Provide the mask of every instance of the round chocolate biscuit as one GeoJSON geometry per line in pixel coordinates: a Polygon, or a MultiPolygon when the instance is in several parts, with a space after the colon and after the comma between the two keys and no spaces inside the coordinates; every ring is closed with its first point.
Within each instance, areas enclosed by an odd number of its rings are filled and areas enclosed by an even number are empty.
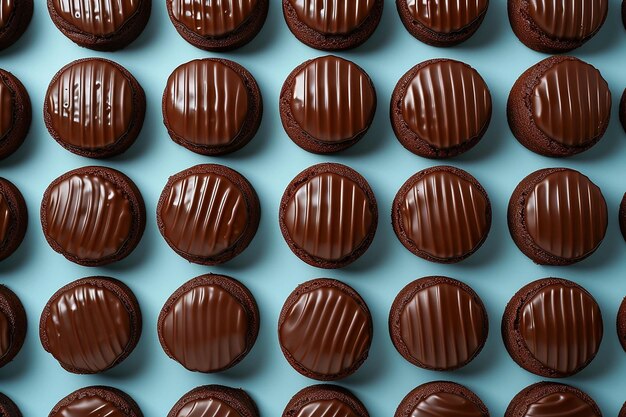
{"type": "Polygon", "coordinates": [[[577,171],[565,168],[550,168],[536,171],[521,181],[512,194],[508,208],[508,224],[512,238],[521,251],[537,264],[560,266],[570,265],[586,258],[596,251],[604,238],[607,228],[607,206],[601,190],[587,177],[577,171]]]}
{"type": "Polygon", "coordinates": [[[432,46],[445,47],[454,46],[467,40],[476,32],[481,25],[488,10],[489,0],[396,0],[396,6],[402,22],[409,33],[419,40],[432,46]]]}
{"type": "Polygon", "coordinates": [[[470,363],[481,351],[488,337],[488,316],[481,299],[469,286],[459,281],[445,277],[434,276],[422,278],[412,282],[402,289],[393,302],[389,316],[389,330],[392,341],[399,353],[410,363],[425,369],[441,371],[458,369],[470,363]]]}
{"type": "Polygon", "coordinates": [[[176,290],[165,303],[158,318],[158,334],[161,345],[167,355],[191,371],[210,373],[226,370],[236,365],[247,355],[254,345],[259,331],[259,311],[254,297],[244,285],[232,278],[220,275],[207,274],[192,279],[176,290]]]}
{"type": "Polygon", "coordinates": [[[307,377],[323,381],[337,380],[353,374],[367,358],[373,335],[372,319],[366,303],[355,290],[340,281],[329,279],[315,279],[299,285],[286,300],[281,311],[278,324],[279,343],[285,357],[295,370],[307,377]]]}
{"type": "Polygon", "coordinates": [[[404,147],[419,156],[438,159],[451,157],[464,153],[476,145],[487,131],[492,116],[492,103],[490,91],[485,82],[478,72],[468,65],[458,61],[447,59],[435,59],[420,63],[408,71],[397,83],[392,95],[390,109],[390,117],[395,135],[404,147]]]}
{"type": "Polygon", "coordinates": [[[581,46],[594,36],[600,29],[604,23],[608,14],[609,0],[570,0],[562,2],[557,2],[550,0],[508,0],[508,13],[511,26],[518,39],[528,47],[537,51],[547,53],[561,53],[570,51],[581,46]]]}
{"type": "MultiPolygon", "coordinates": [[[[626,402],[625,402],[620,411],[618,415],[618,417],[626,417],[626,402]]],[[[626,10],[625,12],[625,17],[624,19],[626,23],[626,10]]]]}
{"type": "Polygon", "coordinates": [[[379,24],[384,6],[384,0],[315,0],[311,1],[305,0],[282,0],[284,18],[289,28],[296,38],[305,44],[316,49],[330,51],[345,50],[355,48],[364,43],[374,32],[379,24]]]}
{"type": "Polygon", "coordinates": [[[504,417],[540,417],[561,416],[602,417],[602,413],[592,398],[582,391],[569,385],[547,382],[538,382],[524,389],[513,398],[505,412],[504,417]]]}
{"type": "Polygon", "coordinates": [[[607,82],[596,68],[574,57],[562,56],[554,56],[546,59],[531,67],[518,78],[509,95],[507,106],[507,114],[509,125],[514,135],[520,143],[530,150],[542,155],[554,157],[565,157],[574,155],[587,150],[596,144],[604,135],[608,127],[611,111],[611,93],[607,82]]]}
{"type": "Polygon", "coordinates": [[[281,232],[291,250],[303,261],[313,266],[329,269],[343,267],[355,261],[368,249],[374,237],[377,228],[378,214],[376,199],[367,181],[354,170],[344,165],[333,163],[323,163],[310,167],[298,174],[286,188],[281,201],[279,211],[279,221],[281,232]]]}
{"type": "Polygon", "coordinates": [[[33,13],[34,4],[33,0],[0,0],[0,50],[4,50],[15,43],[20,38],[27,28],[31,20],[33,13]]]}
{"type": "Polygon", "coordinates": [[[465,171],[451,166],[436,166],[420,171],[407,180],[397,193],[392,206],[392,224],[397,237],[404,246],[415,255],[432,262],[443,263],[454,263],[462,261],[477,251],[487,238],[491,224],[491,206],[487,193],[477,180],[465,171]]]}
{"type": "Polygon", "coordinates": [[[136,346],[141,335],[142,325],[142,317],[138,302],[132,291],[120,281],[107,277],[87,277],[73,282],[59,289],[50,299],[44,308],[40,321],[40,337],[43,348],[56,359],[66,371],[78,374],[93,374],[106,371],[118,365],[127,358],[136,346]]]}
{"type": "Polygon", "coordinates": [[[625,193],[621,202],[619,210],[618,219],[621,231],[624,238],[626,241],[626,193],[625,193]]]}
{"type": "Polygon", "coordinates": [[[8,397],[0,392],[0,415],[4,417],[23,417],[19,409],[15,403],[8,397]]]}
{"type": "Polygon", "coordinates": [[[211,58],[190,61],[177,67],[168,78],[162,101],[163,120],[170,136],[174,142],[194,152],[204,155],[216,156],[234,152],[248,143],[255,135],[260,125],[263,109],[261,93],[255,79],[244,67],[230,60],[211,58]]]}
{"type": "Polygon", "coordinates": [[[117,155],[127,150],[134,142],[140,133],[144,120],[146,105],[145,93],[135,78],[122,66],[112,61],[100,58],[88,58],[74,61],[62,68],[53,78],[47,90],[43,113],[46,126],[51,136],[64,148],[78,155],[94,158],[104,158],[117,155]]]}
{"type": "Polygon", "coordinates": [[[254,237],[258,228],[261,210],[259,200],[253,187],[241,174],[225,166],[213,164],[204,164],[195,166],[178,173],[169,179],[160,197],[157,208],[157,224],[162,235],[170,247],[188,261],[205,265],[215,265],[227,262],[241,253],[250,243],[254,237]]]}
{"type": "MultiPolygon", "coordinates": [[[[0,285],[0,368],[8,364],[14,359],[21,349],[25,339],[27,327],[27,319],[25,310],[18,296],[6,286],[0,285]]],[[[5,415],[1,413],[0,407],[0,415],[5,415]]]]}
{"type": "Polygon", "coordinates": [[[202,417],[206,416],[219,417],[259,417],[258,409],[252,398],[242,389],[236,389],[220,385],[206,385],[195,388],[184,395],[173,407],[166,417],[202,417]]]}
{"type": "Polygon", "coordinates": [[[27,208],[23,196],[16,186],[9,181],[0,177],[0,261],[5,259],[15,252],[22,242],[25,236],[28,222],[28,217],[27,208]]]}
{"type": "Polygon", "coordinates": [[[600,308],[591,294],[574,282],[557,278],[544,278],[528,284],[518,291],[509,302],[504,312],[502,322],[502,335],[505,346],[512,358],[519,366],[536,375],[553,378],[562,378],[576,374],[586,367],[595,357],[599,349],[603,335],[603,323],[600,308]]]}
{"type": "MultiPolygon", "coordinates": [[[[28,133],[30,127],[32,116],[31,102],[27,91],[22,83],[12,74],[4,70],[0,70],[0,160],[4,159],[15,152],[23,143],[28,133]]],[[[0,0],[0,7],[8,0],[0,0]]]]}
{"type": "Polygon", "coordinates": [[[80,46],[99,51],[115,51],[125,47],[136,39],[144,29],[150,17],[152,0],[95,0],[83,1],[47,0],[48,11],[53,22],[60,31],[68,38],[80,46]]]}
{"type": "Polygon", "coordinates": [[[134,183],[125,175],[115,169],[98,166],[87,166],[70,171],[55,179],[45,191],[41,206],[41,218],[42,228],[47,241],[54,250],[73,262],[85,266],[101,266],[118,261],[128,256],[139,243],[145,228],[145,206],[140,192],[134,183]]]}
{"type": "Polygon", "coordinates": [[[263,26],[268,12],[269,0],[166,0],[166,5],[170,19],[179,34],[188,42],[198,48],[209,51],[222,52],[238,48],[248,43],[256,36],[263,26]]]}
{"type": "Polygon", "coordinates": [[[364,70],[352,62],[335,56],[326,56],[306,61],[291,72],[284,83],[280,95],[280,113],[283,126],[289,137],[300,147],[310,152],[321,154],[338,152],[355,144],[366,134],[373,120],[377,101],[375,88],[370,78],[364,70]]]}
{"type": "Polygon", "coordinates": [[[138,405],[129,395],[122,391],[111,387],[103,386],[90,386],[75,391],[67,396],[57,403],[51,411],[48,417],[87,417],[96,416],[119,417],[144,417],[138,405]]]}
{"type": "Polygon", "coordinates": [[[626,352],[626,298],[624,298],[622,302],[618,311],[617,320],[617,327],[618,337],[621,345],[626,352]]]}
{"type": "Polygon", "coordinates": [[[405,397],[397,408],[394,417],[454,417],[458,416],[471,417],[489,417],[489,412],[487,408],[478,396],[470,390],[462,385],[451,382],[443,381],[435,381],[418,386],[405,397]]]}
{"type": "Polygon", "coordinates": [[[361,401],[348,390],[339,386],[327,384],[325,385],[315,385],[304,388],[294,395],[287,405],[281,417],[322,417],[326,416],[341,417],[369,417],[369,413],[361,401]]]}

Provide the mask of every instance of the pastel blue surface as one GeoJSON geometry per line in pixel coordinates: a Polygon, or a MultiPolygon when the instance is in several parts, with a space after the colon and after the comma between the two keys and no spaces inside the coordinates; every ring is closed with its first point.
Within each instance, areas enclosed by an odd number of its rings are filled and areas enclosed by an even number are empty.
{"type": "Polygon", "coordinates": [[[356,374],[338,383],[358,394],[374,417],[391,416],[406,393],[423,382],[446,379],[466,384],[482,398],[494,416],[501,416],[512,397],[522,388],[541,379],[516,366],[504,349],[500,334],[500,318],[507,301],[524,284],[547,275],[568,278],[585,286],[600,302],[605,324],[605,337],[596,360],[580,374],[562,381],[586,390],[597,401],[606,417],[615,417],[626,398],[626,355],[619,346],[615,330],[616,311],[626,291],[626,245],[619,233],[616,211],[626,187],[626,137],[617,120],[618,101],[626,84],[626,33],[621,25],[619,0],[611,0],[609,18],[597,37],[572,53],[599,68],[613,91],[613,115],[607,135],[594,149],[565,161],[541,157],[523,148],[511,135],[505,116],[506,99],[513,83],[524,70],[547,56],[529,50],[512,34],[507,17],[505,0],[492,0],[486,20],[476,35],[463,45],[449,49],[430,48],[411,37],[401,24],[393,0],[386,0],[382,22],[372,38],[357,50],[338,54],[360,64],[374,80],[379,100],[374,124],[361,143],[335,156],[319,156],[307,153],[291,142],[282,129],[278,111],[278,93],[288,73],[304,60],[325,54],[300,44],[284,24],[280,0],[271,0],[270,14],[261,34],[249,45],[234,52],[213,55],[190,46],[177,33],[167,17],[164,0],[154,0],[151,20],[141,37],[122,52],[99,53],[78,47],[63,36],[51,22],[44,0],[36,0],[35,15],[27,32],[17,44],[0,54],[0,67],[16,74],[28,88],[33,105],[33,124],[25,144],[10,158],[0,162],[0,175],[13,181],[22,191],[29,207],[29,228],[24,242],[13,256],[0,264],[0,282],[16,291],[28,311],[29,329],[25,347],[14,362],[0,370],[0,390],[15,399],[26,417],[45,416],[57,401],[75,389],[98,383],[121,388],[136,398],[146,417],[165,416],[181,395],[198,385],[216,383],[245,388],[258,403],[262,416],[279,416],[294,392],[315,382],[296,373],[281,355],[276,334],[277,317],[286,297],[300,282],[319,277],[340,278],[360,292],[373,313],[375,332],[370,358],[356,374]],[[48,134],[41,116],[45,91],[54,73],[71,60],[98,55],[115,60],[130,70],[145,88],[148,104],[145,124],[138,141],[123,155],[100,163],[119,169],[136,181],[146,201],[148,220],[144,239],[129,258],[111,266],[91,269],[70,263],[48,247],[40,228],[39,207],[43,191],[53,179],[72,168],[99,163],[64,151],[48,134]],[[493,225],[487,243],[464,263],[448,266],[430,263],[413,256],[397,241],[390,224],[390,203],[401,184],[418,170],[438,163],[412,155],[399,144],[391,130],[388,116],[391,91],[402,74],[420,61],[438,57],[457,58],[475,67],[487,81],[493,95],[494,113],[488,133],[479,145],[465,155],[443,163],[459,166],[477,177],[489,193],[493,208],[493,225]],[[278,202],[286,185],[300,170],[323,161],[341,162],[355,168],[368,179],[379,201],[380,221],[375,240],[363,257],[346,269],[326,271],[310,267],[293,255],[281,237],[277,221],[278,202]],[[155,205],[169,175],[203,162],[223,163],[243,173],[257,189],[262,205],[262,219],[256,238],[242,255],[224,266],[211,268],[187,263],[167,246],[155,226],[155,205]],[[247,67],[257,79],[263,93],[265,112],[258,135],[244,149],[227,157],[211,158],[197,155],[171,142],[162,123],[161,98],[167,77],[182,62],[209,56],[229,57],[247,67]],[[523,177],[536,169],[563,165],[582,171],[602,188],[610,210],[608,235],[596,254],[575,266],[559,268],[535,266],[512,242],[506,224],[506,207],[512,190],[523,177]],[[135,292],[141,304],[144,320],[143,336],[136,350],[122,365],[102,375],[86,376],[67,374],[39,344],[38,318],[48,298],[62,285],[88,275],[109,275],[125,281],[135,292]],[[261,313],[261,331],[254,349],[242,363],[227,372],[211,376],[187,371],[164,354],[157,340],[156,319],[165,300],[179,286],[194,276],[210,272],[225,273],[242,281],[255,294],[261,313]],[[487,307],[490,319],[490,337],[481,355],[463,370],[447,373],[428,372],[412,366],[397,353],[388,337],[388,310],[399,289],[414,279],[434,274],[447,275],[467,282],[479,293],[487,307]]]}

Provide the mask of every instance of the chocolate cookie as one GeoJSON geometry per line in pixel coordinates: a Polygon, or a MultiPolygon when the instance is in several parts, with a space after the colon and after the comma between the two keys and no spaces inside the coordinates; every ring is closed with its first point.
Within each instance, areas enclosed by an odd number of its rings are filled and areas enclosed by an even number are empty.
{"type": "Polygon", "coordinates": [[[569,416],[602,417],[602,414],[596,403],[587,394],[576,388],[568,385],[548,382],[539,382],[524,389],[513,398],[506,411],[503,417],[535,417],[556,416],[569,416]]]}
{"type": "Polygon", "coordinates": [[[5,259],[15,252],[22,242],[26,232],[28,220],[28,215],[26,205],[23,197],[19,190],[9,181],[0,177],[0,261],[5,259]]]}
{"type": "Polygon", "coordinates": [[[142,196],[135,184],[125,175],[114,169],[97,166],[88,166],[69,171],[53,181],[44,194],[41,206],[41,216],[42,228],[47,241],[54,250],[73,262],[85,266],[101,266],[121,260],[130,254],[138,244],[145,228],[145,208],[142,196]]]}
{"type": "Polygon", "coordinates": [[[254,188],[241,174],[225,166],[213,164],[196,165],[169,178],[157,205],[157,224],[162,235],[170,247],[188,261],[205,265],[217,265],[228,261],[240,254],[249,244],[255,236],[260,220],[260,204],[254,188]]]}
{"type": "Polygon", "coordinates": [[[0,392],[0,414],[4,417],[23,417],[19,409],[15,403],[8,397],[0,392]]]}
{"type": "Polygon", "coordinates": [[[619,219],[618,219],[620,226],[621,231],[624,238],[626,241],[626,194],[624,194],[622,201],[620,205],[619,214],[619,219]]]}
{"type": "Polygon", "coordinates": [[[253,76],[242,66],[230,60],[212,58],[191,61],[181,65],[175,69],[168,79],[162,101],[163,121],[173,141],[196,153],[213,156],[222,155],[236,151],[248,143],[256,133],[261,121],[263,110],[261,93],[253,76]]]}
{"type": "Polygon", "coordinates": [[[44,349],[57,359],[62,367],[69,372],[80,374],[91,374],[103,372],[116,366],[126,359],[135,348],[141,335],[142,325],[142,317],[138,302],[132,291],[120,281],[106,277],[87,277],[73,282],[63,287],[52,296],[44,308],[40,321],[40,338],[44,349]]]}
{"type": "Polygon", "coordinates": [[[478,72],[468,65],[458,61],[447,59],[435,59],[420,63],[408,71],[397,83],[392,95],[390,109],[390,118],[395,135],[403,146],[417,155],[429,158],[448,158],[464,153],[476,145],[484,135],[490,123],[492,111],[491,94],[485,82],[478,72]]]}
{"type": "Polygon", "coordinates": [[[468,364],[480,353],[487,339],[488,333],[488,319],[486,310],[480,298],[468,285],[450,278],[433,276],[419,279],[407,285],[397,296],[392,305],[389,317],[389,330],[392,341],[399,353],[408,361],[415,365],[426,369],[442,371],[458,369],[468,364]]]}
{"type": "MultiPolygon", "coordinates": [[[[5,286],[0,285],[0,368],[6,365],[12,361],[22,348],[25,339],[27,327],[27,320],[24,308],[20,300],[15,293],[5,286]]],[[[2,401],[0,397],[0,415],[4,416],[1,406],[2,401]]]]}
{"type": "Polygon", "coordinates": [[[621,344],[624,350],[626,351],[626,298],[624,298],[619,309],[617,319],[617,327],[618,337],[621,344]]]}
{"type": "Polygon", "coordinates": [[[364,43],[375,31],[380,21],[384,5],[384,0],[351,0],[347,1],[335,0],[282,0],[284,18],[291,32],[303,43],[313,48],[330,51],[344,50],[354,48],[364,43]]]}
{"type": "MultiPolygon", "coordinates": [[[[620,102],[619,112],[619,116],[621,124],[625,131],[626,131],[626,89],[625,89],[622,95],[620,102]]],[[[624,4],[626,5],[626,0],[624,4]]],[[[626,11],[626,6],[624,10],[626,11]]]]}
{"type": "MultiPolygon", "coordinates": [[[[626,417],[626,402],[625,402],[621,409],[619,414],[618,417],[626,417]]],[[[626,16],[624,20],[626,21],[626,16]]]]}
{"type": "MultiPolygon", "coordinates": [[[[376,108],[376,92],[372,81],[364,70],[352,62],[335,56],[324,56],[305,62],[292,71],[284,83],[280,95],[280,113],[283,126],[290,138],[300,147],[310,152],[321,154],[334,153],[352,146],[364,136],[372,123],[376,108]]],[[[287,3],[292,0],[283,0],[287,3]]]]}
{"type": "Polygon", "coordinates": [[[165,0],[169,16],[177,31],[186,41],[195,46],[202,49],[215,52],[226,51],[238,48],[248,43],[256,36],[263,26],[268,12],[269,0],[244,0],[240,1],[230,0],[165,0]]]}
{"type": "Polygon", "coordinates": [[[335,385],[326,384],[328,385],[315,385],[304,388],[294,395],[287,405],[281,417],[322,417],[326,416],[341,417],[369,417],[368,411],[359,399],[346,389],[335,385]]]}
{"type": "Polygon", "coordinates": [[[57,403],[51,411],[48,417],[77,417],[98,416],[123,417],[144,417],[136,402],[127,394],[120,390],[111,387],[101,386],[90,386],[73,392],[57,403]]]}
{"type": "Polygon", "coordinates": [[[608,127],[611,111],[611,94],[608,84],[596,68],[574,57],[562,56],[554,56],[546,59],[531,67],[518,78],[509,95],[507,106],[507,114],[510,128],[519,142],[527,148],[539,154],[554,157],[564,157],[577,154],[594,146],[604,135],[608,127]]]}
{"type": "Polygon", "coordinates": [[[454,417],[458,416],[471,417],[489,417],[489,412],[487,408],[478,396],[467,388],[459,384],[445,381],[437,381],[418,386],[405,397],[400,404],[397,409],[394,417],[454,417]]]}
{"type": "Polygon", "coordinates": [[[373,335],[372,319],[366,303],[355,290],[339,281],[328,279],[315,279],[299,285],[288,297],[280,313],[278,328],[279,340],[283,354],[295,370],[307,377],[324,381],[337,380],[353,374],[367,358],[373,335]]]}
{"type": "Polygon", "coordinates": [[[33,0],[22,0],[18,1],[12,0],[0,0],[0,50],[6,49],[13,44],[20,38],[27,28],[31,20],[33,13],[33,0]]]}
{"type": "MultiPolygon", "coordinates": [[[[27,91],[21,82],[12,74],[6,71],[0,69],[0,160],[4,159],[16,151],[21,145],[26,137],[30,127],[32,115],[31,102],[27,91]]],[[[1,6],[9,0],[0,0],[0,6],[1,6]]],[[[12,0],[9,2],[13,4],[16,3],[12,0]]]]}
{"type": "Polygon", "coordinates": [[[418,0],[396,0],[396,5],[402,22],[411,35],[424,43],[440,47],[454,46],[467,40],[478,30],[487,12],[489,0],[432,0],[428,1],[418,0]]]}
{"type": "Polygon", "coordinates": [[[526,46],[539,52],[552,53],[560,53],[570,51],[581,46],[594,36],[600,29],[606,19],[609,7],[609,0],[571,0],[563,2],[557,2],[550,0],[508,0],[508,11],[510,23],[515,34],[526,46]]]}
{"type": "Polygon", "coordinates": [[[254,345],[259,331],[259,314],[257,305],[253,296],[245,286],[232,278],[220,275],[207,274],[192,279],[176,290],[165,303],[158,318],[158,332],[160,343],[167,355],[189,370],[208,373],[223,371],[236,365],[247,355],[254,345]]]}
{"type": "Polygon", "coordinates": [[[173,407],[166,417],[201,417],[205,416],[220,417],[259,417],[259,413],[256,405],[252,398],[242,389],[236,389],[219,385],[206,385],[195,388],[184,395],[173,407]]]}
{"type": "Polygon", "coordinates": [[[80,46],[99,51],[115,51],[123,48],[135,40],[141,33],[145,27],[150,17],[152,0],[99,0],[81,1],[47,0],[48,10],[52,21],[65,36],[80,46]]]}
{"type": "Polygon", "coordinates": [[[528,284],[518,291],[510,301],[505,309],[502,321],[502,335],[506,349],[517,364],[528,371],[540,376],[554,378],[562,378],[576,374],[586,367],[596,356],[603,336],[603,325],[601,311],[593,296],[582,287],[573,282],[557,278],[545,278],[528,284]]]}
{"type": "Polygon", "coordinates": [[[565,168],[550,168],[536,171],[521,181],[512,194],[508,208],[508,224],[512,238],[521,251],[537,264],[560,266],[570,265],[586,258],[596,251],[605,236],[607,225],[607,206],[601,190],[587,177],[577,171],[565,168]]]}

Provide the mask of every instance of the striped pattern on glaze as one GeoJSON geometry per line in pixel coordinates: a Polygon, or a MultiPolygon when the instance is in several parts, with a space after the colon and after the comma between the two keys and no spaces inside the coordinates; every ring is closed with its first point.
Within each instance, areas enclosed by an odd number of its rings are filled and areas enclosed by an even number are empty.
{"type": "Polygon", "coordinates": [[[110,35],[118,31],[138,10],[140,2],[145,0],[53,0],[52,5],[59,16],[68,23],[83,32],[98,36],[103,36],[110,35]]]}
{"type": "Polygon", "coordinates": [[[485,314],[482,306],[476,303],[470,294],[458,286],[445,283],[439,283],[418,291],[405,306],[400,316],[400,334],[409,354],[423,364],[436,369],[444,369],[458,366],[471,359],[484,341],[484,326],[485,314]]]}
{"type": "Polygon", "coordinates": [[[530,17],[540,30],[552,37],[561,40],[581,40],[587,37],[599,29],[605,18],[608,8],[608,0],[528,0],[528,12],[530,17]]]}
{"type": "Polygon", "coordinates": [[[374,6],[375,0],[289,0],[292,6],[295,10],[299,20],[309,27],[319,32],[332,35],[343,34],[347,34],[357,29],[369,16],[374,6]]]}
{"type": "Polygon", "coordinates": [[[459,395],[443,392],[429,395],[429,396],[418,402],[415,408],[411,414],[411,417],[483,417],[485,416],[478,406],[469,400],[459,395]]]}
{"type": "Polygon", "coordinates": [[[527,197],[524,214],[526,229],[534,242],[542,249],[556,256],[567,259],[574,259],[587,255],[595,250],[604,238],[607,226],[607,206],[600,189],[585,176],[573,170],[566,170],[552,173],[538,183],[527,197]]]}
{"type": "Polygon", "coordinates": [[[169,77],[165,93],[164,114],[169,129],[186,141],[199,145],[210,146],[221,146],[229,144],[237,137],[243,126],[248,114],[248,91],[243,80],[239,74],[224,64],[215,60],[205,59],[192,61],[178,67],[169,77]]]}
{"type": "Polygon", "coordinates": [[[50,415],[50,417],[128,417],[128,415],[120,410],[112,403],[100,397],[94,396],[87,396],[73,401],[69,404],[61,408],[55,413],[50,415]]]}
{"type": "Polygon", "coordinates": [[[176,415],[176,417],[241,417],[241,415],[234,409],[225,403],[217,399],[211,398],[206,399],[200,399],[187,403],[176,415]]]}
{"type": "Polygon", "coordinates": [[[578,369],[597,354],[603,333],[601,313],[597,304],[593,298],[583,290],[577,287],[569,287],[561,285],[550,285],[543,288],[522,306],[519,324],[519,330],[526,346],[534,357],[541,363],[546,366],[564,373],[572,372],[578,369]]]}
{"type": "Polygon", "coordinates": [[[462,256],[474,250],[481,242],[489,228],[488,215],[488,202],[484,195],[472,184],[464,179],[447,171],[432,171],[416,181],[404,197],[400,209],[401,220],[407,237],[419,250],[439,259],[448,259],[462,256]]]}
{"type": "Polygon", "coordinates": [[[5,82],[0,77],[0,141],[8,134],[13,126],[14,106],[14,100],[13,93],[5,82]]]}
{"type": "Polygon", "coordinates": [[[7,201],[6,197],[0,192],[0,249],[3,245],[8,235],[9,228],[14,219],[7,201]]]}
{"type": "Polygon", "coordinates": [[[242,354],[247,350],[248,318],[245,310],[239,301],[223,288],[215,285],[205,285],[193,288],[180,297],[171,307],[163,321],[161,332],[164,342],[172,356],[186,368],[193,371],[212,372],[227,367],[242,354]]]}
{"type": "Polygon", "coordinates": [[[309,403],[302,407],[297,413],[296,417],[359,417],[348,405],[338,400],[317,400],[309,403]]]}
{"type": "Polygon", "coordinates": [[[339,374],[351,368],[369,348],[371,341],[370,329],[371,320],[368,315],[351,296],[338,289],[331,287],[322,287],[301,294],[297,301],[292,305],[279,329],[279,337],[281,345],[288,351],[295,361],[305,368],[318,374],[327,375],[339,374]]]}
{"type": "Polygon", "coordinates": [[[19,0],[0,0],[0,30],[5,27],[12,15],[15,9],[15,5],[16,1],[21,1],[19,0]]]}
{"type": "Polygon", "coordinates": [[[131,321],[130,314],[118,296],[109,289],[91,284],[85,283],[67,290],[50,302],[49,314],[45,323],[45,331],[50,351],[57,360],[76,369],[87,370],[93,372],[100,372],[110,367],[124,352],[131,338],[131,321]]]}
{"type": "Polygon", "coordinates": [[[532,99],[532,113],[533,119],[538,128],[550,138],[566,146],[576,147],[583,146],[600,135],[604,130],[609,120],[611,109],[611,94],[607,83],[603,78],[599,71],[589,64],[576,60],[566,60],[553,66],[545,72],[534,89],[532,99]]]}
{"type": "Polygon", "coordinates": [[[473,23],[486,9],[488,5],[488,0],[405,0],[412,17],[431,30],[440,33],[450,33],[458,31],[473,23]]]}
{"type": "Polygon", "coordinates": [[[258,0],[170,0],[171,4],[172,16],[190,30],[202,36],[220,36],[225,35],[239,28],[249,17],[255,9],[258,0]]]}
{"type": "Polygon", "coordinates": [[[600,417],[589,404],[584,401],[577,396],[568,392],[560,392],[545,396],[529,406],[523,417],[600,417]]]}
{"type": "Polygon", "coordinates": [[[12,332],[11,325],[8,318],[4,313],[0,311],[0,360],[6,355],[10,348],[12,336],[12,332]]]}
{"type": "Polygon", "coordinates": [[[369,204],[368,197],[358,184],[348,178],[332,173],[322,173],[310,179],[299,187],[287,204],[287,208],[284,217],[284,222],[290,237],[294,244],[308,253],[312,256],[326,260],[339,260],[354,252],[363,243],[369,232],[372,225],[373,217],[369,204]]]}
{"type": "Polygon", "coordinates": [[[350,140],[368,128],[374,115],[376,98],[374,89],[368,76],[352,62],[333,56],[327,56],[312,60],[295,76],[292,99],[290,103],[292,115],[301,128],[314,138],[323,142],[336,143],[350,140]]]}
{"type": "Polygon", "coordinates": [[[81,259],[97,260],[109,256],[115,255],[123,246],[130,236],[132,224],[132,214],[129,200],[125,194],[120,188],[103,177],[92,175],[73,175],[63,181],[54,185],[51,189],[47,203],[46,219],[47,223],[47,235],[51,238],[68,253],[81,259]]]}

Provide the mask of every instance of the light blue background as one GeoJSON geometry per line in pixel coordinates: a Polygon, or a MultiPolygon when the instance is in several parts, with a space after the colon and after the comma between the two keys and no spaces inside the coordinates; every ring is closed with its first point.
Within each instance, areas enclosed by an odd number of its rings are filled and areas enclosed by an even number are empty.
{"type": "Polygon", "coordinates": [[[594,149],[568,160],[558,160],[537,156],[524,148],[512,137],[505,118],[505,102],[511,86],[521,72],[546,56],[527,49],[514,36],[508,23],[505,0],[492,0],[487,17],[478,33],[463,45],[449,49],[430,48],[411,37],[400,23],[393,0],[386,0],[382,22],[372,38],[358,49],[339,54],[360,64],[373,79],[380,100],[373,125],[361,143],[335,156],[319,156],[307,153],[291,142],[280,125],[277,102],[280,88],[287,74],[304,60],[324,54],[300,43],[285,26],[279,0],[272,0],[268,19],[260,35],[246,47],[232,53],[212,54],[193,48],[178,35],[167,16],[164,0],[154,0],[151,19],[141,38],[119,53],[97,53],[74,45],[55,28],[49,17],[44,0],[35,0],[35,15],[25,36],[14,46],[0,54],[0,67],[16,74],[28,89],[33,105],[33,124],[25,144],[10,158],[0,162],[0,175],[18,184],[29,206],[29,228],[24,242],[15,255],[0,264],[0,282],[15,290],[25,305],[30,323],[25,347],[14,362],[0,370],[0,390],[14,398],[26,417],[46,416],[55,403],[71,391],[92,384],[107,384],[123,389],[136,398],[146,417],[165,416],[181,395],[198,385],[216,383],[245,388],[255,399],[263,417],[280,416],[286,403],[297,390],[315,382],[297,374],[284,359],[277,343],[276,322],[282,303],[298,283],[321,276],[341,279],[359,291],[372,309],[375,331],[370,357],[356,374],[340,382],[361,397],[373,417],[391,416],[406,393],[423,382],[444,379],[466,384],[482,398],[494,416],[502,415],[511,398],[522,388],[541,379],[519,368],[506,353],[500,337],[500,318],[507,300],[525,283],[551,275],[582,283],[599,301],[604,316],[605,336],[597,359],[579,375],[563,380],[587,391],[596,399],[606,417],[615,417],[626,397],[626,355],[619,346],[615,330],[615,316],[620,301],[626,294],[626,246],[618,231],[617,208],[626,187],[626,137],[618,122],[617,109],[622,90],[626,85],[626,34],[620,22],[620,0],[610,0],[610,15],[599,35],[573,54],[599,67],[613,91],[613,115],[607,135],[594,149]],[[67,262],[47,245],[40,228],[39,205],[44,189],[56,177],[73,168],[99,162],[76,156],[62,149],[47,133],[41,116],[45,90],[55,72],[74,59],[99,55],[116,61],[128,68],[145,88],[148,104],[145,123],[138,141],[123,155],[101,163],[124,171],[137,183],[147,203],[148,220],[144,238],[129,259],[107,267],[90,269],[67,262]],[[494,113],[488,133],[476,149],[448,162],[467,170],[479,179],[490,194],[494,216],[490,236],[479,252],[461,264],[449,266],[430,263],[413,256],[397,240],[389,223],[390,203],[401,184],[416,171],[438,163],[412,155],[399,144],[391,130],[388,115],[390,94],[398,78],[413,65],[436,56],[455,58],[471,64],[484,76],[493,93],[494,113]],[[321,161],[336,161],[354,167],[369,180],[379,202],[380,221],[376,238],[366,255],[344,270],[326,271],[307,266],[292,254],[281,237],[277,222],[277,207],[284,188],[299,171],[321,161]],[[155,205],[168,176],[192,165],[207,162],[223,163],[242,172],[256,188],[262,204],[262,220],[256,237],[245,253],[226,265],[212,268],[189,264],[173,252],[162,239],[155,224],[155,205]],[[160,100],[169,73],[182,62],[211,55],[233,59],[248,68],[259,82],[264,98],[265,114],[258,135],[242,150],[227,157],[211,158],[197,155],[171,142],[162,123],[160,100]],[[567,166],[581,170],[602,188],[610,209],[608,236],[595,255],[575,266],[560,268],[536,266],[517,250],[506,227],[506,204],[515,185],[533,170],[553,166],[567,166]],[[246,360],[231,370],[217,375],[192,374],[165,356],[158,342],[155,323],[162,304],[175,289],[192,277],[209,272],[226,273],[244,282],[254,294],[260,307],[262,323],[258,341],[246,360]],[[122,365],[102,375],[84,376],[67,373],[41,347],[38,335],[39,313],[53,292],[72,280],[96,274],[118,277],[131,287],[140,301],[144,319],[143,335],[137,349],[122,365]],[[467,282],[482,296],[490,315],[490,337],[481,355],[464,369],[450,373],[429,372],[410,365],[393,348],[387,330],[388,310],[397,292],[414,278],[441,273],[467,282]]]}

